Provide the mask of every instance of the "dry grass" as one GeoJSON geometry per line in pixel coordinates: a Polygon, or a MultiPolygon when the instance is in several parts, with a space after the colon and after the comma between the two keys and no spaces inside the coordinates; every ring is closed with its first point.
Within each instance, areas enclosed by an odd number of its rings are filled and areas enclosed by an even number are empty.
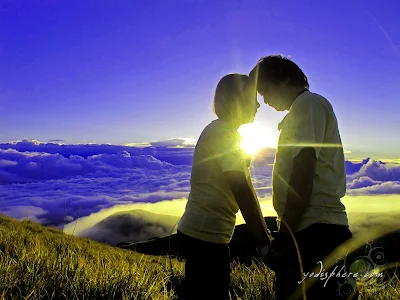
{"type": "MultiPolygon", "coordinates": [[[[168,257],[159,257],[143,255],[127,250],[120,249],[86,239],[78,238],[63,234],[60,230],[44,227],[31,221],[19,221],[0,215],[0,299],[70,299],[176,299],[183,279],[183,272],[184,264],[176,259],[172,259],[173,275],[171,272],[168,257]]],[[[274,273],[258,262],[254,262],[250,268],[240,264],[233,264],[233,270],[231,284],[231,291],[232,299],[274,299],[274,273]]],[[[400,299],[400,283],[395,286],[388,286],[383,290],[375,291],[369,287],[368,289],[361,288],[361,299],[400,299]]]]}

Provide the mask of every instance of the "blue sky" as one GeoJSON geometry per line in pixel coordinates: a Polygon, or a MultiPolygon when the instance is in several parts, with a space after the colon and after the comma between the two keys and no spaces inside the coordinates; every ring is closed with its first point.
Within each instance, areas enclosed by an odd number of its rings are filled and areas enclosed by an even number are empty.
{"type": "MultiPolygon", "coordinates": [[[[196,139],[201,131],[214,117],[211,110],[212,95],[218,80],[229,72],[248,73],[260,56],[276,53],[290,56],[308,75],[312,91],[320,93],[331,101],[336,112],[345,148],[352,151],[383,156],[395,157],[400,146],[398,135],[400,103],[400,21],[397,16],[400,9],[399,1],[248,1],[154,1],[0,1],[0,142],[6,142],[26,138],[44,141],[59,139],[69,143],[103,143],[122,144],[185,137],[196,139]]],[[[263,104],[255,121],[273,130],[284,115],[263,104]]]]}

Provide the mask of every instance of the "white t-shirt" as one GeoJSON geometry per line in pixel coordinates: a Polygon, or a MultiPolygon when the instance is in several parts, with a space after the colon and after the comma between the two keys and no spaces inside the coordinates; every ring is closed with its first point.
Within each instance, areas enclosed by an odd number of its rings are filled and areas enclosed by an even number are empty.
{"type": "Polygon", "coordinates": [[[218,119],[211,122],[203,131],[196,145],[193,157],[192,169],[190,182],[191,184],[191,189],[185,211],[178,225],[178,230],[187,235],[204,241],[218,243],[226,244],[230,242],[234,229],[239,208],[234,196],[229,186],[224,177],[223,172],[230,171],[243,171],[249,177],[248,159],[241,146],[242,139],[239,133],[227,123],[222,120],[218,119]]]}
{"type": "Polygon", "coordinates": [[[346,178],[344,154],[336,117],[330,102],[318,94],[307,91],[297,97],[293,103],[288,113],[279,125],[280,133],[273,171],[273,204],[278,216],[278,227],[285,208],[288,185],[293,168],[293,160],[304,146],[312,146],[316,149],[317,163],[313,184],[313,188],[309,206],[306,209],[298,226],[294,231],[299,231],[315,223],[323,223],[344,225],[349,226],[345,207],[341,201],[346,191],[346,178]]]}

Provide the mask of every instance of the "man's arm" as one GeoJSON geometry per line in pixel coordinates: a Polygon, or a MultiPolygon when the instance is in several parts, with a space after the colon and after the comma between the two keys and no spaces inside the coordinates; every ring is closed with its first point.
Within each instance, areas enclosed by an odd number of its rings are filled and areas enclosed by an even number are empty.
{"type": "Polygon", "coordinates": [[[260,245],[260,246],[264,246],[270,243],[269,231],[265,223],[254,189],[252,189],[252,184],[249,178],[246,178],[245,172],[235,171],[228,171],[223,173],[231,189],[238,204],[239,208],[248,227],[252,234],[256,239],[260,245]]]}
{"type": "Polygon", "coordinates": [[[315,173],[317,162],[316,152],[314,148],[310,147],[306,147],[301,149],[298,155],[293,160],[293,170],[288,185],[289,185],[286,205],[279,231],[285,234],[289,234],[288,225],[292,232],[294,232],[299,223],[304,212],[309,203],[313,186],[313,181],[315,173]]]}

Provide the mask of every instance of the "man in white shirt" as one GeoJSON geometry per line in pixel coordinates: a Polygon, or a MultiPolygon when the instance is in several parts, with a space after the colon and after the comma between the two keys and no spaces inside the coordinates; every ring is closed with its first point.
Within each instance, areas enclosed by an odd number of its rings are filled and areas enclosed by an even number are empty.
{"type": "MultiPolygon", "coordinates": [[[[320,95],[309,91],[309,84],[306,76],[300,68],[292,61],[279,55],[273,55],[262,58],[250,73],[250,78],[256,82],[258,93],[264,98],[264,102],[278,111],[289,111],[278,127],[280,134],[273,170],[272,184],[273,204],[278,216],[277,220],[279,231],[271,248],[278,252],[282,249],[282,261],[287,262],[288,268],[280,267],[276,269],[276,299],[287,299],[299,286],[298,282],[302,280],[298,268],[298,260],[290,233],[293,232],[300,250],[305,273],[318,266],[318,262],[331,253],[334,249],[352,236],[348,223],[345,207],[341,201],[346,191],[346,179],[344,155],[336,117],[330,102],[320,95]],[[293,265],[295,270],[291,274],[293,265]]],[[[345,299],[348,295],[338,292],[340,287],[338,281],[332,278],[324,288],[324,281],[318,280],[307,292],[307,299],[345,299]]],[[[353,299],[357,299],[357,290],[353,288],[353,299]]]]}

